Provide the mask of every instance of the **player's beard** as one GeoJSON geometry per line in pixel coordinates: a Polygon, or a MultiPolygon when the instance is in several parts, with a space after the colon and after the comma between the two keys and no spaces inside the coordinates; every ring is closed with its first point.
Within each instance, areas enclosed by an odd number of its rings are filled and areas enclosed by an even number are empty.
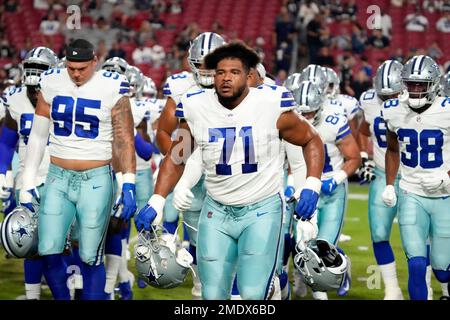
{"type": "Polygon", "coordinates": [[[219,100],[223,106],[228,107],[226,108],[233,106],[235,107],[234,102],[240,98],[244,92],[246,87],[247,86],[243,85],[236,90],[232,96],[228,97],[222,96],[217,89],[216,87],[216,89],[217,95],[218,93],[219,100]]]}

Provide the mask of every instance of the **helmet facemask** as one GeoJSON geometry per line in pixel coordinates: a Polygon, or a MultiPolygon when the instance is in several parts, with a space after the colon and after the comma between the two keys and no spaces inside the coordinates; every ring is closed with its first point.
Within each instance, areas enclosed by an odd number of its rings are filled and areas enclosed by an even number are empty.
{"type": "Polygon", "coordinates": [[[436,95],[437,88],[434,82],[428,81],[421,81],[407,80],[404,81],[408,95],[408,103],[410,107],[414,109],[418,109],[428,104],[432,103],[436,95]]]}
{"type": "Polygon", "coordinates": [[[214,79],[215,71],[213,70],[205,69],[201,68],[202,64],[189,59],[189,64],[194,76],[196,82],[202,86],[205,87],[212,87],[214,84],[214,79]]]}
{"type": "Polygon", "coordinates": [[[23,65],[23,83],[27,86],[37,86],[39,83],[41,74],[50,68],[50,66],[45,64],[33,62],[24,62],[23,65]]]}

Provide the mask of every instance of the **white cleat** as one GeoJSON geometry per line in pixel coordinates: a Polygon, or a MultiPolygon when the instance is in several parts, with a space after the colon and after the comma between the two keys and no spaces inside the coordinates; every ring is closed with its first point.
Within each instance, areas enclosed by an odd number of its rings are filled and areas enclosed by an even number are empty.
{"type": "Polygon", "coordinates": [[[313,291],[312,295],[315,300],[328,300],[328,297],[326,292],[321,292],[317,291],[315,292],[313,291]]]}
{"type": "Polygon", "coordinates": [[[243,300],[241,296],[239,295],[231,295],[230,299],[233,300],[243,300]]]}
{"type": "Polygon", "coordinates": [[[385,289],[385,293],[384,300],[404,300],[404,298],[401,289],[398,287],[393,287],[391,288],[387,288],[385,289]]]}
{"type": "Polygon", "coordinates": [[[270,299],[268,300],[281,300],[281,291],[279,278],[277,275],[274,280],[273,286],[273,293],[270,299]]]}

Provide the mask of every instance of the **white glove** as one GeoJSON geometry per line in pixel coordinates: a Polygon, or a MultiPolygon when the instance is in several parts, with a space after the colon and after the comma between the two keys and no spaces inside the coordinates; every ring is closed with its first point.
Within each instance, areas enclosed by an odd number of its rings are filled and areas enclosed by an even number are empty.
{"type": "Polygon", "coordinates": [[[309,220],[299,220],[298,219],[296,228],[297,236],[297,243],[301,241],[306,245],[309,241],[316,238],[318,234],[317,217],[317,215],[315,215],[309,220]]]}
{"type": "Polygon", "coordinates": [[[174,189],[173,201],[172,201],[175,208],[180,211],[184,211],[189,210],[192,204],[193,198],[194,200],[194,195],[189,188],[186,187],[182,185],[177,184],[177,185],[174,189]]]}
{"type": "Polygon", "coordinates": [[[425,190],[430,193],[433,193],[439,190],[439,189],[443,188],[448,192],[450,188],[449,189],[450,183],[450,177],[447,172],[443,171],[438,171],[440,172],[428,172],[424,174],[421,178],[421,182],[420,183],[425,190]]]}
{"type": "Polygon", "coordinates": [[[387,185],[384,190],[382,194],[382,199],[386,206],[390,207],[394,207],[395,206],[397,202],[397,198],[395,189],[393,185],[387,185]]]}
{"type": "Polygon", "coordinates": [[[13,189],[14,185],[14,181],[13,179],[12,172],[7,170],[6,174],[0,174],[0,198],[1,200],[5,200],[9,198],[13,189]]]}

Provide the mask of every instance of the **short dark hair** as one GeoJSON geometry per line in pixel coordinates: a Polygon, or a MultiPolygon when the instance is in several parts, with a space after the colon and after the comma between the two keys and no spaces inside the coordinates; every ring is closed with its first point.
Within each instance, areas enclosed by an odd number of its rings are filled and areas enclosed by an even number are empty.
{"type": "Polygon", "coordinates": [[[204,57],[204,61],[206,69],[212,70],[217,68],[218,63],[222,60],[228,58],[235,58],[241,60],[243,64],[248,71],[251,68],[256,68],[256,66],[260,61],[258,54],[252,49],[248,47],[242,42],[233,42],[219,47],[204,57]]]}

